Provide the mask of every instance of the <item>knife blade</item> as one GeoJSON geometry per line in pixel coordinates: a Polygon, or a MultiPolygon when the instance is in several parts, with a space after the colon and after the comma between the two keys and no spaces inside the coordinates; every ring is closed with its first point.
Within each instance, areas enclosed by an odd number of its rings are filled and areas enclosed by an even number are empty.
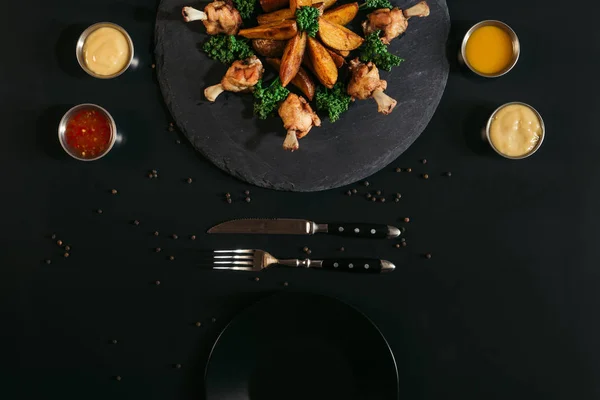
{"type": "Polygon", "coordinates": [[[394,238],[400,236],[401,232],[398,228],[392,226],[381,224],[355,223],[317,223],[309,220],[299,219],[269,219],[256,218],[252,219],[237,219],[224,222],[213,227],[208,230],[208,234],[269,234],[302,235],[312,235],[318,233],[326,233],[345,237],[368,238],[394,238]]]}

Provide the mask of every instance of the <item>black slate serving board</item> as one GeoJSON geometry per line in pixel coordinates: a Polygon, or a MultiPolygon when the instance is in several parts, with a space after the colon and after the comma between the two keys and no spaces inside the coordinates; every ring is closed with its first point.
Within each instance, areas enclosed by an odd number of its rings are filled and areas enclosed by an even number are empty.
{"type": "MultiPolygon", "coordinates": [[[[342,186],[358,181],[382,169],[406,150],[422,132],[430,120],[442,96],[446,83],[449,69],[446,57],[446,42],[450,26],[449,14],[445,0],[429,0],[431,15],[424,19],[412,18],[406,33],[392,42],[390,51],[407,60],[390,73],[381,70],[381,77],[388,81],[387,93],[398,101],[396,109],[389,117],[378,114],[375,100],[357,101],[341,119],[332,125],[322,112],[323,126],[314,129],[300,143],[300,150],[291,154],[281,149],[285,131],[278,116],[262,121],[252,116],[252,96],[228,93],[222,94],[213,105],[202,96],[204,88],[219,82],[228,67],[207,57],[199,48],[207,37],[202,22],[184,24],[180,9],[187,4],[202,8],[204,3],[182,0],[161,0],[156,25],[156,51],[158,79],[165,101],[178,126],[198,151],[220,168],[234,176],[255,185],[279,190],[300,191],[320,191],[342,186]]],[[[401,8],[413,5],[417,0],[398,0],[391,3],[401,8]]],[[[357,19],[364,20],[364,13],[360,13],[357,19]]]]}

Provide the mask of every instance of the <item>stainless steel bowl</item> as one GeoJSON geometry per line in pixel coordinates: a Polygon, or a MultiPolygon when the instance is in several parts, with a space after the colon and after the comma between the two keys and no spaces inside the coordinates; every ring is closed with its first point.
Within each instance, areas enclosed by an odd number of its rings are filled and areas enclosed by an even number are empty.
{"type": "Polygon", "coordinates": [[[497,108],[492,114],[488,120],[485,130],[485,138],[495,152],[504,157],[508,159],[517,160],[524,159],[529,157],[535,153],[541,146],[545,138],[546,132],[545,125],[543,120],[541,116],[537,110],[531,106],[525,103],[519,102],[509,102],[497,108]],[[511,105],[521,105],[526,107],[532,110],[535,114],[539,120],[541,129],[541,133],[540,140],[536,144],[534,148],[528,153],[521,156],[510,156],[503,153],[498,150],[494,145],[490,137],[490,129],[496,115],[501,109],[511,105]]]}
{"type": "Polygon", "coordinates": [[[519,40],[515,32],[506,24],[500,21],[494,20],[486,20],[476,24],[472,27],[469,30],[464,37],[459,55],[459,59],[472,71],[478,75],[487,78],[494,78],[502,76],[508,73],[517,64],[520,54],[521,49],[519,40]],[[495,74],[485,74],[478,71],[468,62],[466,55],[466,47],[469,39],[475,30],[485,26],[495,26],[500,28],[507,32],[511,38],[513,50],[513,56],[510,64],[503,70],[495,74]]]}
{"type": "Polygon", "coordinates": [[[125,29],[118,25],[108,22],[101,22],[92,25],[82,32],[76,44],[76,56],[79,64],[83,70],[91,76],[101,79],[111,79],[120,75],[126,71],[132,63],[134,56],[134,46],[131,38],[125,29]],[[83,48],[85,41],[90,34],[96,30],[103,27],[114,28],[123,34],[127,40],[129,47],[129,60],[122,70],[112,75],[100,75],[95,73],[89,69],[85,61],[85,58],[83,52],[83,48]]]}
{"type": "Polygon", "coordinates": [[[115,121],[107,110],[95,104],[86,103],[75,106],[66,112],[60,121],[58,128],[58,137],[61,145],[67,154],[76,159],[82,161],[94,161],[100,159],[110,152],[117,138],[117,130],[115,121]],[[110,142],[106,150],[101,154],[94,158],[83,158],[73,152],[72,150],[66,142],[66,129],[69,121],[73,115],[83,109],[93,109],[103,114],[108,119],[111,129],[111,137],[110,142]]]}

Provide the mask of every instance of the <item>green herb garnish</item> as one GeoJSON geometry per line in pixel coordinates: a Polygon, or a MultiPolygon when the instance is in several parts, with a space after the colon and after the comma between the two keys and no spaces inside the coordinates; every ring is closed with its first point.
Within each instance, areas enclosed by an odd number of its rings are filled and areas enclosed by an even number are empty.
{"type": "Polygon", "coordinates": [[[389,0],[366,0],[363,4],[359,6],[360,11],[361,10],[373,10],[377,9],[386,8],[392,9],[393,7],[389,0]]]}
{"type": "Polygon", "coordinates": [[[255,86],[253,91],[254,99],[254,112],[258,117],[260,119],[265,119],[272,115],[279,103],[285,99],[290,92],[282,86],[279,78],[276,78],[268,87],[263,88],[261,79],[255,86]]]}
{"type": "Polygon", "coordinates": [[[239,12],[242,18],[245,19],[249,19],[253,14],[255,10],[255,7],[257,0],[233,0],[235,5],[235,7],[239,12]]]}
{"type": "Polygon", "coordinates": [[[316,105],[318,110],[322,110],[328,112],[330,122],[334,122],[338,120],[343,113],[347,111],[351,102],[351,96],[347,94],[345,86],[342,82],[337,82],[332,89],[328,89],[322,86],[318,87],[316,95],[316,105]]]}
{"type": "Polygon", "coordinates": [[[202,48],[210,58],[217,60],[225,64],[230,64],[234,61],[250,57],[255,54],[250,47],[247,40],[243,38],[237,38],[232,35],[225,35],[221,34],[211,36],[210,39],[203,44],[202,48]]]}
{"type": "Polygon", "coordinates": [[[299,31],[306,31],[309,36],[314,37],[318,31],[319,27],[319,10],[316,8],[308,6],[303,6],[296,10],[296,20],[299,31]]]}
{"type": "Polygon", "coordinates": [[[367,36],[365,41],[361,47],[360,57],[361,61],[366,62],[372,61],[378,68],[386,71],[390,71],[392,67],[400,65],[405,60],[388,52],[387,46],[381,42],[379,35],[380,35],[380,31],[375,31],[367,36]]]}

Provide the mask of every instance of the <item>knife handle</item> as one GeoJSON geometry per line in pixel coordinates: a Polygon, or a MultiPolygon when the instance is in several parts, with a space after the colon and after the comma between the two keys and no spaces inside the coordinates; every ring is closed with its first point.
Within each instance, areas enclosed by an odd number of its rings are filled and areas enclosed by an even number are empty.
{"type": "Polygon", "coordinates": [[[381,224],[353,223],[328,223],[328,233],[340,236],[360,238],[375,238],[379,239],[384,238],[393,238],[398,237],[401,233],[399,229],[395,227],[381,224]]]}
{"type": "Polygon", "coordinates": [[[386,260],[363,258],[342,258],[340,259],[327,259],[322,261],[322,269],[349,272],[375,274],[394,271],[395,267],[394,264],[386,260]]]}

